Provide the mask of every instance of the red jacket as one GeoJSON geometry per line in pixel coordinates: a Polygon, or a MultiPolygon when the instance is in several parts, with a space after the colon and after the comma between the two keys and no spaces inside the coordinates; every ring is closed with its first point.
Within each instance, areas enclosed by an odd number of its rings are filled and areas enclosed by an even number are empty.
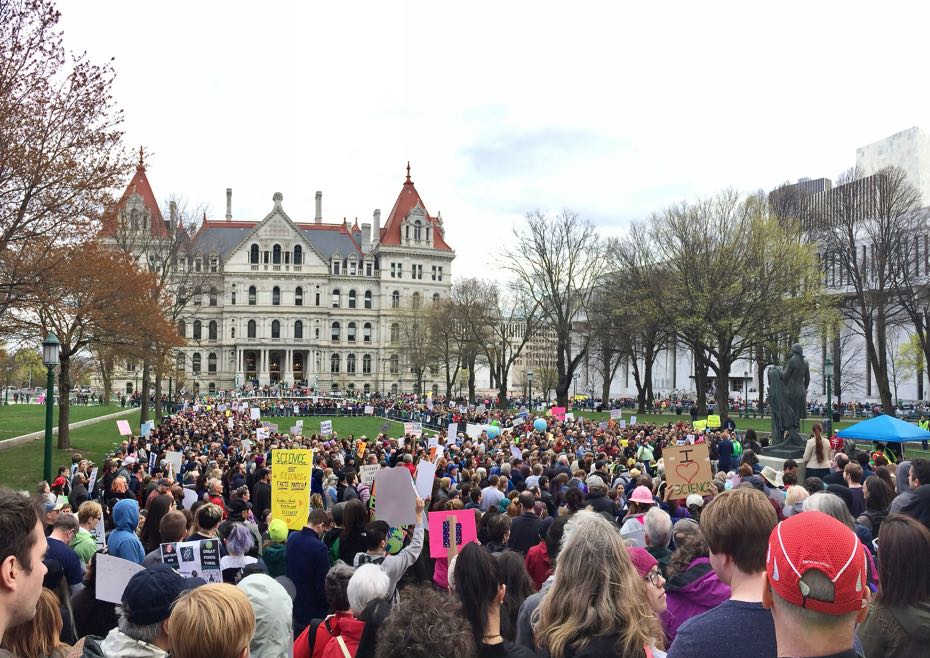
{"type": "Polygon", "coordinates": [[[546,546],[545,541],[541,541],[529,549],[525,558],[525,566],[527,571],[534,583],[536,590],[539,591],[543,583],[552,573],[551,563],[546,546]]]}
{"type": "Polygon", "coordinates": [[[294,658],[343,658],[343,654],[335,638],[341,635],[351,656],[356,654],[364,627],[364,623],[353,616],[351,612],[344,612],[330,615],[317,626],[308,626],[294,642],[293,653],[294,658]],[[314,645],[311,653],[309,643],[309,633],[314,633],[314,645]]]}

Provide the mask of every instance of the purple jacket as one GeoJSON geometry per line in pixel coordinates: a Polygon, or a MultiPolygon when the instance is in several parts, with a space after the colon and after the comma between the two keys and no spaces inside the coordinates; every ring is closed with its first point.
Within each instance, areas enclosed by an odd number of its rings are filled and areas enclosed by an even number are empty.
{"type": "Polygon", "coordinates": [[[705,612],[729,599],[731,592],[729,586],[722,582],[710,566],[709,558],[699,557],[694,560],[685,571],[675,575],[666,583],[667,609],[662,616],[662,623],[668,639],[666,646],[670,646],[680,626],[689,619],[705,612]]]}

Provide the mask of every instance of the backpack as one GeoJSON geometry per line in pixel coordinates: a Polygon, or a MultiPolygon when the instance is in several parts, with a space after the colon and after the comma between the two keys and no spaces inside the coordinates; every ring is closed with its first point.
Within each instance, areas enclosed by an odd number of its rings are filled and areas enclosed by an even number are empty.
{"type": "Polygon", "coordinates": [[[375,556],[370,555],[367,553],[361,553],[355,556],[354,562],[357,562],[353,566],[357,567],[366,564],[372,564],[381,565],[385,559],[385,555],[375,556]]]}

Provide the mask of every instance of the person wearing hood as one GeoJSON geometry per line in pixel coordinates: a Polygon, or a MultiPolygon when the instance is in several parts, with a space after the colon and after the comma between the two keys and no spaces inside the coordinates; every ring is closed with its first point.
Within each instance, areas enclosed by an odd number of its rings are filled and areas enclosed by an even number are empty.
{"type": "Polygon", "coordinates": [[[896,489],[898,494],[893,500],[890,506],[890,513],[896,513],[901,512],[903,508],[914,502],[916,498],[916,489],[922,485],[930,484],[930,461],[923,459],[914,459],[916,460],[901,462],[896,469],[896,489]]]}
{"type": "Polygon", "coordinates": [[[137,501],[133,499],[120,500],[114,507],[112,516],[115,528],[108,537],[108,550],[110,555],[129,560],[141,565],[145,557],[144,547],[136,534],[136,530],[139,520],[139,507],[137,501]]]}
{"type": "Polygon", "coordinates": [[[721,581],[711,566],[708,548],[700,532],[695,532],[676,542],[677,547],[667,567],[668,579],[666,586],[666,610],[661,619],[670,646],[676,635],[680,625],[689,619],[705,612],[729,599],[731,594],[730,587],[721,581]]]}
{"type": "Polygon", "coordinates": [[[930,531],[915,519],[900,514],[887,517],[880,529],[881,560],[879,566],[880,589],[870,603],[868,617],[856,630],[867,656],[926,656],[926,648],[930,642],[930,573],[922,562],[914,559],[914,555],[927,555],[930,551],[930,531]]]}
{"type": "Polygon", "coordinates": [[[255,632],[250,645],[251,655],[257,658],[288,658],[292,648],[292,600],[283,586],[270,576],[263,574],[253,574],[245,577],[237,585],[246,595],[252,607],[256,622],[255,632]]]}
{"type": "Polygon", "coordinates": [[[111,630],[105,638],[89,635],[83,639],[82,658],[168,658],[172,645],[166,626],[174,603],[183,592],[205,584],[200,578],[183,578],[166,565],[156,565],[133,575],[127,584],[121,599],[121,605],[117,609],[118,616],[117,627],[111,630]]]}

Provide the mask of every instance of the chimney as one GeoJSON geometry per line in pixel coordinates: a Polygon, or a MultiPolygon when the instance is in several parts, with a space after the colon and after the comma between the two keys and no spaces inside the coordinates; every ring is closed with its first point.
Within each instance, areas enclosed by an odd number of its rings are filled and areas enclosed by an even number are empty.
{"type": "Polygon", "coordinates": [[[380,209],[374,209],[373,215],[372,238],[371,237],[372,248],[376,247],[380,240],[381,218],[381,213],[380,209]]]}
{"type": "Polygon", "coordinates": [[[361,248],[364,255],[370,253],[371,241],[371,223],[361,223],[361,248]]]}
{"type": "Polygon", "coordinates": [[[172,229],[178,226],[177,205],[176,201],[172,200],[169,203],[170,225],[172,229]]]}
{"type": "Polygon", "coordinates": [[[226,188],[226,213],[225,218],[227,222],[230,222],[232,218],[231,206],[232,198],[232,188],[226,188]]]}
{"type": "Polygon", "coordinates": [[[315,217],[314,219],[315,223],[322,223],[322,191],[317,191],[315,195],[316,206],[315,217]]]}

